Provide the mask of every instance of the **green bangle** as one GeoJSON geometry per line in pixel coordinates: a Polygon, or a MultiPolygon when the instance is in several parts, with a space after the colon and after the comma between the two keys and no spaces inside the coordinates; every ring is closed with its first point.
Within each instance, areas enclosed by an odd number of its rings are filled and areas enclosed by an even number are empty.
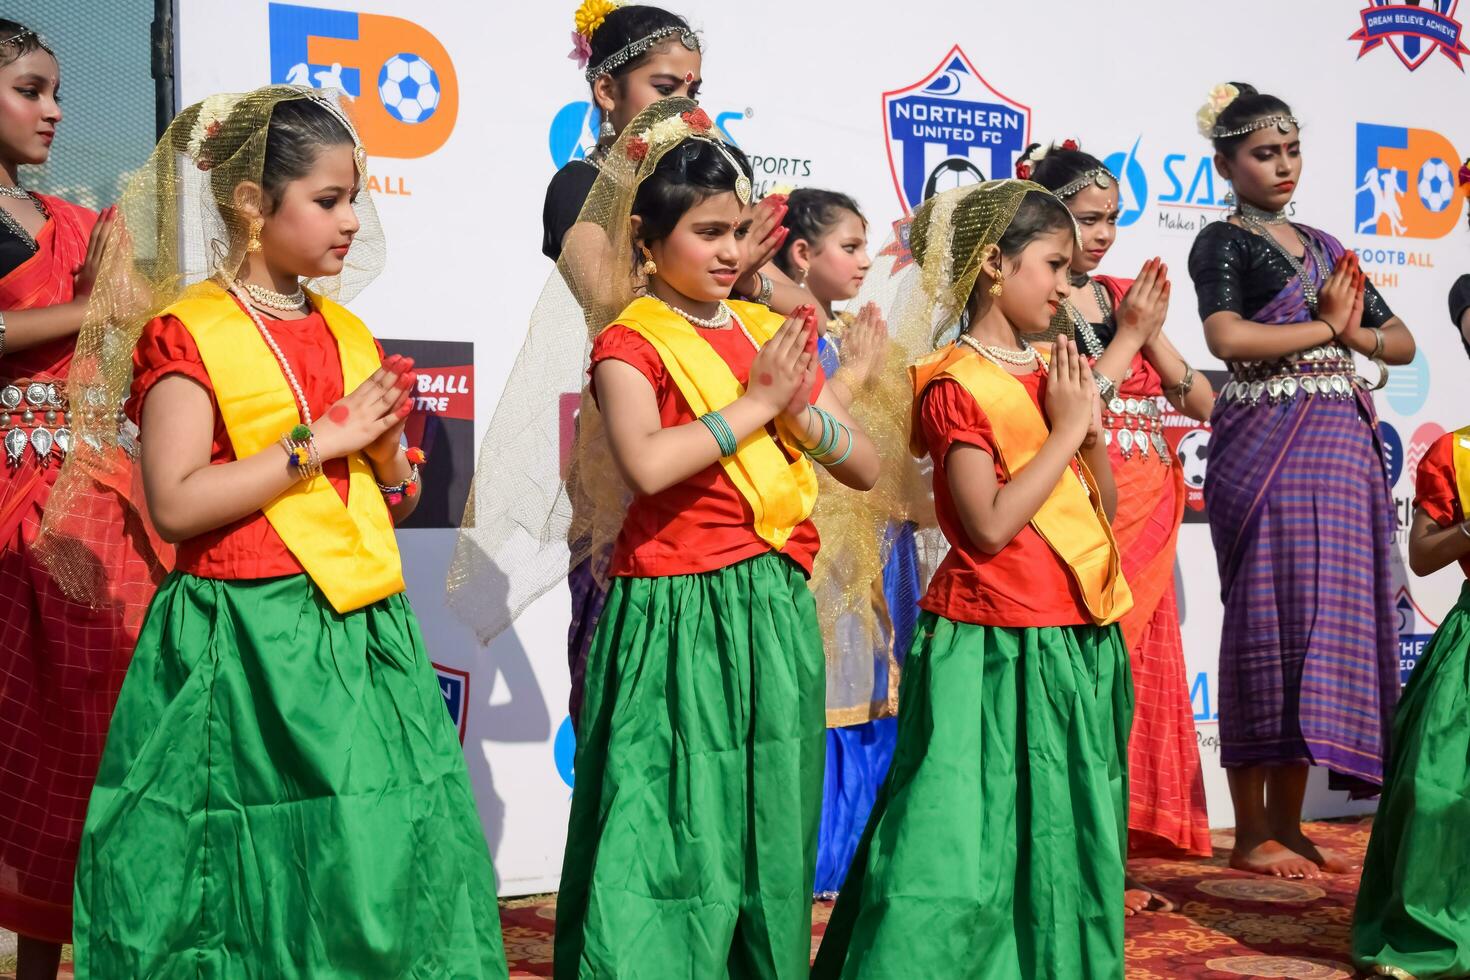
{"type": "Polygon", "coordinates": [[[841,423],[838,423],[840,430],[848,436],[848,444],[846,449],[839,458],[830,462],[823,464],[824,466],[831,467],[840,465],[848,459],[852,452],[854,447],[854,440],[852,436],[851,430],[841,423]]]}
{"type": "Polygon", "coordinates": [[[722,458],[732,455],[738,450],[738,443],[728,423],[718,411],[712,411],[697,418],[708,430],[714,438],[722,458]]]}

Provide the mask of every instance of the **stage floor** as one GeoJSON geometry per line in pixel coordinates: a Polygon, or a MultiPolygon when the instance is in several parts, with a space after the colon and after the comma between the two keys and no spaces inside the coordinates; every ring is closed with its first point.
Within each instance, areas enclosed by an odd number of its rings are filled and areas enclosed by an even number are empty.
{"type": "MultiPolygon", "coordinates": [[[[1233,839],[1228,831],[1216,831],[1213,859],[1184,862],[1154,859],[1130,861],[1130,870],[1140,879],[1175,898],[1180,909],[1170,914],[1148,913],[1127,920],[1127,980],[1232,980],[1243,977],[1288,978],[1292,980],[1350,980],[1355,974],[1349,958],[1351,916],[1358,883],[1356,876],[1333,876],[1310,882],[1270,880],[1230,870],[1225,859],[1233,839]]],[[[513,979],[551,977],[554,896],[509,901],[502,904],[502,925],[513,979]]],[[[1317,842],[1360,859],[1368,842],[1371,819],[1309,824],[1308,833],[1317,842]]],[[[832,903],[817,902],[812,949],[816,952],[832,903]]],[[[13,970],[13,960],[0,969],[13,970]]],[[[72,975],[68,964],[62,976],[72,975]]]]}

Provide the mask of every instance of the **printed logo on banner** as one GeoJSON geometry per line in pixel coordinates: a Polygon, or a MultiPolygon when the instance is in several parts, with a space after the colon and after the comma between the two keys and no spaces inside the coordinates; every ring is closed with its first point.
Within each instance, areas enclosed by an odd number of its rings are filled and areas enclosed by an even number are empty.
{"type": "Polygon", "coordinates": [[[575,756],[576,740],[570,717],[566,717],[558,729],[553,744],[553,760],[559,776],[569,789],[574,788],[575,776],[574,760],[575,756]]]}
{"type": "Polygon", "coordinates": [[[1411,486],[1417,485],[1417,467],[1434,443],[1445,434],[1445,430],[1435,422],[1425,422],[1416,429],[1411,437],[1405,457],[1406,467],[1411,486]]]}
{"type": "MultiPolygon", "coordinates": [[[[1164,436],[1180,467],[1186,494],[1183,520],[1187,523],[1202,523],[1206,521],[1204,494],[1210,439],[1210,429],[1208,423],[1197,421],[1178,412],[1165,402],[1161,406],[1163,412],[1164,436]]],[[[1217,392],[1231,378],[1228,372],[1216,370],[1204,370],[1203,374],[1208,378],[1217,392]]]]}
{"type": "Polygon", "coordinates": [[[1383,393],[1392,409],[1401,416],[1413,416],[1422,410],[1427,400],[1430,386],[1430,368],[1423,350],[1419,348],[1410,364],[1393,367],[1383,393]]]}
{"type": "Polygon", "coordinates": [[[1015,161],[1030,142],[1031,110],[994,89],[978,72],[957,44],[950,50],[932,72],[917,83],[883,94],[884,128],[894,186],[906,213],[936,193],[981,180],[1013,176],[1015,161]]]}
{"type": "MultiPolygon", "coordinates": [[[[1458,155],[1453,144],[1442,134],[1429,130],[1359,122],[1357,126],[1354,176],[1355,196],[1355,231],[1361,235],[1434,239],[1444,237],[1457,227],[1465,189],[1457,186],[1458,155]]],[[[1412,253],[1403,264],[1416,265],[1412,253]]]]}
{"type": "Polygon", "coordinates": [[[1225,198],[1229,186],[1215,171],[1212,155],[1201,152],[1170,152],[1162,155],[1155,164],[1141,159],[1140,150],[1142,139],[1140,135],[1129,150],[1113,152],[1102,162],[1121,179],[1119,225],[1135,224],[1149,208],[1151,188],[1158,188],[1156,228],[1160,231],[1193,235],[1211,221],[1220,219],[1228,208],[1225,198]]]}
{"type": "MultiPolygon", "coordinates": [[[[601,112],[591,100],[569,102],[560,108],[553,117],[548,131],[548,147],[554,166],[558,169],[575,160],[583,159],[595,146],[601,121],[601,112]]],[[[739,146],[729,127],[736,121],[753,116],[753,109],[747,108],[742,111],[723,111],[714,114],[715,126],[722,138],[732,145],[739,146]]],[[[796,177],[810,176],[810,161],[805,161],[807,174],[792,174],[796,177]]]]}
{"type": "Polygon", "coordinates": [[[1212,698],[1209,673],[1202,671],[1196,674],[1195,679],[1191,687],[1191,703],[1194,710],[1194,722],[1199,723],[1211,723],[1219,721],[1218,702],[1212,698]]]}
{"type": "Polygon", "coordinates": [[[1405,468],[1403,442],[1396,429],[1386,421],[1380,420],[1377,427],[1390,487],[1396,486],[1405,468]]]}
{"type": "Polygon", "coordinates": [[[452,133],[457,115],[459,91],[453,64],[442,42],[422,26],[397,17],[282,3],[269,3],[270,82],[340,89],[353,98],[347,107],[367,151],[376,157],[421,158],[439,149],[452,133]]]}
{"type": "Polygon", "coordinates": [[[1438,625],[1436,621],[1432,620],[1419,608],[1407,586],[1400,586],[1395,599],[1401,680],[1401,684],[1406,683],[1438,625]]]}
{"type": "Polygon", "coordinates": [[[386,355],[397,354],[413,358],[418,379],[413,412],[404,428],[408,445],[422,448],[427,460],[421,465],[423,496],[413,513],[399,525],[400,529],[458,527],[463,516],[475,463],[474,420],[474,345],[470,342],[385,339],[381,341],[386,355]]]}
{"type": "Polygon", "coordinates": [[[463,745],[467,728],[468,696],[470,676],[467,672],[436,664],[432,664],[437,674],[439,687],[451,719],[458,731],[461,744],[463,745]]]}
{"type": "Polygon", "coordinates": [[[1360,11],[1361,27],[1348,38],[1362,43],[1357,58],[1387,44],[1408,70],[1414,71],[1437,51],[1441,53],[1463,72],[1464,66],[1461,56],[1470,53],[1463,40],[1463,26],[1454,16],[1459,0],[1412,0],[1406,3],[1389,0],[1371,0],[1367,7],[1360,11]]]}

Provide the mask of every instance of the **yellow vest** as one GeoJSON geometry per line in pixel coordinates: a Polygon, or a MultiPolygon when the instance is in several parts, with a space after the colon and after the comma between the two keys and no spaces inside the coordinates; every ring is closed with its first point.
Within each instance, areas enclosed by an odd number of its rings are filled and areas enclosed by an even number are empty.
{"type": "MultiPolygon", "coordinates": [[[[360,452],[347,456],[350,478],[346,504],[324,475],[297,483],[262,508],[265,517],[338,613],[349,612],[405,590],[392,521],[369,464],[360,452]]],[[[178,318],[193,337],[208,373],[221,416],[237,457],[244,459],[278,442],[290,429],[302,421],[293,392],[274,355],[250,317],[219,284],[207,280],[162,313],[178,318]]],[[[352,391],[376,371],[381,363],[373,338],[361,321],[338,304],[312,294],[313,305],[320,310],[339,347],[345,393],[352,391]]]]}
{"type": "MultiPolygon", "coordinates": [[[[744,438],[735,454],[720,460],[722,469],[753,510],[755,533],[775,550],[782,549],[794,529],[811,514],[819,490],[813,465],[784,433],[780,436],[788,452],[782,450],[764,427],[744,438]]],[[[636,332],[653,346],[670,376],[696,416],[724,408],[746,392],[724,360],[688,321],[654,298],[636,298],[613,322],[636,332]]],[[[757,343],[765,344],[786,319],[756,304],[732,302],[728,304],[757,343]]]]}
{"type": "MultiPolygon", "coordinates": [[[[1086,490],[1068,468],[1029,523],[1069,569],[1095,625],[1114,624],[1133,607],[1132,595],[1121,571],[1120,553],[1101,505],[1101,497],[1090,471],[1079,457],[1078,463],[1087,485],[1086,490]]],[[[1011,478],[1033,460],[1050,434],[1047,422],[1018,378],[961,344],[952,344],[917,362],[909,369],[915,393],[915,415],[911,446],[918,454],[918,410],[924,392],[931,383],[944,378],[956,380],[976,400],[989,421],[1003,471],[1011,478]]]]}

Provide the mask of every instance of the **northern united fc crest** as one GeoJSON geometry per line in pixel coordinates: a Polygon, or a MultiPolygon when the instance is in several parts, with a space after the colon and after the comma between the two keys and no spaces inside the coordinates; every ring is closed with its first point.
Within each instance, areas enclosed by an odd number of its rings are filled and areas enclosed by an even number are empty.
{"type": "Polygon", "coordinates": [[[440,691],[453,724],[458,731],[459,741],[463,744],[466,732],[468,708],[468,691],[470,679],[469,673],[457,669],[434,664],[440,691]]]}
{"type": "Polygon", "coordinates": [[[906,213],[936,193],[966,184],[1013,175],[1015,161],[1030,143],[1031,109],[997,92],[978,72],[957,44],[928,76],[918,82],[883,94],[884,127],[895,188],[906,213]]]}
{"type": "Polygon", "coordinates": [[[1371,0],[1360,12],[1362,25],[1349,39],[1362,42],[1358,58],[1382,46],[1388,46],[1410,71],[1414,71],[1438,50],[1463,72],[1462,55],[1470,53],[1463,40],[1463,26],[1454,16],[1459,0],[1371,0]]]}

